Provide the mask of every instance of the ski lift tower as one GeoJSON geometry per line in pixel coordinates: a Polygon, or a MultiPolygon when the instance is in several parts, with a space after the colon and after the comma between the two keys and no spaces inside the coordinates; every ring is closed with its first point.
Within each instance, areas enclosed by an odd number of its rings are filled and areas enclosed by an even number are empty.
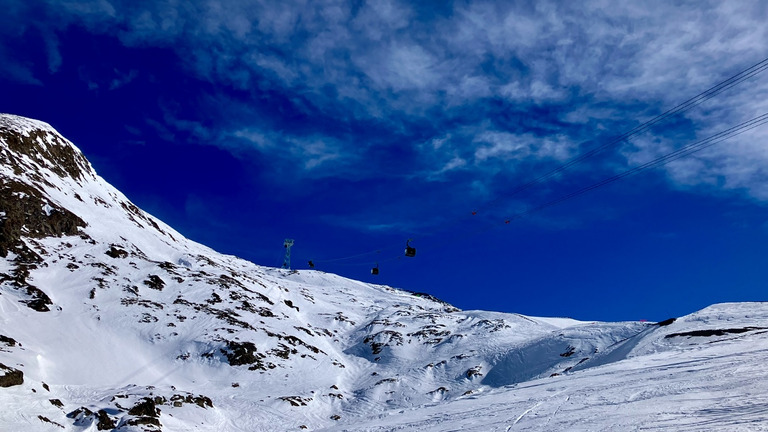
{"type": "Polygon", "coordinates": [[[294,240],[292,239],[285,239],[284,243],[285,253],[284,260],[282,266],[282,268],[286,269],[290,269],[290,260],[291,248],[294,244],[294,240]]]}

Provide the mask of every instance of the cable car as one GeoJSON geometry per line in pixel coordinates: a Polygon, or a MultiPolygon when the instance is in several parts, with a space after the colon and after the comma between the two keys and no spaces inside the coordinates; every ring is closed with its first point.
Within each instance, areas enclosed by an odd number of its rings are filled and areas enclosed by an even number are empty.
{"type": "Polygon", "coordinates": [[[310,268],[314,268],[315,266],[312,260],[310,260],[309,259],[308,264],[310,268]]]}
{"type": "Polygon", "coordinates": [[[379,273],[379,266],[377,262],[376,267],[371,268],[371,274],[374,275],[378,275],[379,273]]]}
{"type": "Polygon", "coordinates": [[[406,244],[405,255],[405,256],[410,257],[415,257],[416,253],[416,249],[410,246],[409,242],[410,244],[411,239],[409,239],[406,244]]]}

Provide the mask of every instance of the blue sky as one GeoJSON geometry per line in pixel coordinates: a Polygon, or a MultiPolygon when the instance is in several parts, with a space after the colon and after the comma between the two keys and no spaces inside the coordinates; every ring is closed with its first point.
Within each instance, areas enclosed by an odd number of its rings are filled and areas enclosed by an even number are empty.
{"type": "Polygon", "coordinates": [[[757,128],[690,156],[507,223],[507,219],[768,111],[768,73],[760,75],[515,195],[517,187],[628,131],[768,56],[768,4],[758,1],[532,2],[264,1],[9,0],[0,21],[0,110],[49,122],[82,149],[99,173],[136,203],[194,240],[265,265],[280,265],[283,238],[294,238],[293,265],[303,269],[311,258],[321,270],[433,294],[460,307],[595,320],[663,319],[688,313],[717,301],[765,301],[768,276],[768,127],[757,128]],[[401,256],[408,238],[419,251],[414,259],[401,256]],[[369,275],[377,261],[381,275],[369,275]]]}

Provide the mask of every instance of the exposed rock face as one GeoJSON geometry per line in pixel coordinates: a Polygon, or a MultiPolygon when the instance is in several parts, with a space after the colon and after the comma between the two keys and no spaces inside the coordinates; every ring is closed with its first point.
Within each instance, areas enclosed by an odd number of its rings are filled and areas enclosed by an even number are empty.
{"type": "Polygon", "coordinates": [[[0,387],[8,387],[20,385],[24,383],[23,376],[23,372],[19,370],[12,368],[0,363],[0,387]]]}
{"type": "Polygon", "coordinates": [[[40,191],[28,185],[0,176],[0,228],[0,257],[7,257],[9,252],[22,247],[20,240],[22,236],[36,238],[78,234],[78,227],[85,227],[85,222],[80,218],[68,210],[51,203],[40,191]]]}
{"type": "Polygon", "coordinates": [[[29,298],[23,302],[32,309],[42,312],[48,311],[52,303],[48,295],[27,281],[29,271],[35,269],[42,260],[38,253],[34,252],[21,238],[40,238],[78,234],[78,228],[86,225],[83,220],[68,210],[49,202],[39,190],[19,182],[9,180],[0,175],[0,257],[5,258],[12,252],[15,269],[9,273],[0,273],[0,282],[8,281],[17,289],[26,293],[29,298]]]}
{"type": "MultiPolygon", "coordinates": [[[[41,122],[10,115],[2,115],[0,119],[0,138],[6,142],[10,151],[3,155],[7,162],[18,174],[22,171],[30,168],[29,162],[23,160],[24,155],[37,166],[46,168],[61,177],[68,176],[75,180],[81,180],[87,173],[92,175],[93,171],[90,164],[82,154],[72,145],[60,136],[52,132],[49,126],[41,122]],[[27,133],[19,133],[19,126],[27,133]]],[[[48,182],[40,177],[44,184],[48,182]]]]}
{"type": "Polygon", "coordinates": [[[138,403],[132,408],[128,412],[128,414],[136,416],[159,417],[159,410],[157,409],[153,400],[148,398],[143,398],[145,399],[138,403]]]}
{"type": "Polygon", "coordinates": [[[98,421],[97,424],[97,430],[111,430],[116,427],[115,423],[109,416],[106,411],[102,409],[97,412],[96,416],[98,421]]]}
{"type": "Polygon", "coordinates": [[[0,173],[0,257],[7,257],[9,251],[19,247],[21,237],[40,238],[46,237],[78,234],[78,227],[86,226],[85,222],[70,211],[54,203],[45,193],[46,189],[60,189],[54,182],[55,178],[50,173],[61,178],[66,177],[75,181],[82,181],[86,176],[95,178],[95,173],[89,163],[78,149],[43,123],[11,115],[0,115],[0,140],[5,143],[0,148],[0,161],[3,169],[0,173]],[[25,178],[29,182],[20,182],[19,178],[25,178]]]}
{"type": "Polygon", "coordinates": [[[5,142],[5,146],[0,146],[0,158],[4,169],[10,169],[14,175],[23,175],[33,181],[29,185],[0,172],[0,257],[6,258],[13,254],[14,269],[7,273],[0,273],[0,283],[5,282],[21,292],[26,299],[21,301],[29,307],[40,312],[49,311],[52,302],[47,294],[27,281],[30,270],[34,270],[43,260],[23,239],[37,239],[62,236],[77,235],[79,227],[85,227],[86,223],[75,214],[51,201],[44,193],[44,188],[56,188],[54,184],[40,172],[43,167],[61,177],[67,177],[77,180],[82,179],[85,173],[93,173],[90,165],[75,147],[56,134],[44,129],[44,124],[6,115],[0,117],[0,138],[5,142]]]}
{"type": "Polygon", "coordinates": [[[156,431],[162,430],[161,418],[164,410],[170,410],[174,408],[180,408],[187,404],[194,405],[202,409],[213,408],[213,404],[210,398],[202,395],[195,395],[187,393],[181,394],[177,393],[171,394],[167,397],[153,393],[157,390],[152,387],[130,389],[142,393],[148,391],[149,396],[140,396],[132,392],[114,394],[110,399],[106,407],[95,412],[87,407],[80,407],[68,413],[66,417],[72,420],[75,426],[88,428],[95,424],[97,430],[121,430],[128,426],[139,426],[139,429],[127,428],[129,430],[156,431]]]}
{"type": "Polygon", "coordinates": [[[233,366],[244,365],[251,365],[252,363],[254,369],[264,369],[261,361],[265,356],[257,352],[256,346],[250,342],[242,342],[228,341],[226,349],[221,349],[221,351],[227,358],[229,364],[233,366]]]}

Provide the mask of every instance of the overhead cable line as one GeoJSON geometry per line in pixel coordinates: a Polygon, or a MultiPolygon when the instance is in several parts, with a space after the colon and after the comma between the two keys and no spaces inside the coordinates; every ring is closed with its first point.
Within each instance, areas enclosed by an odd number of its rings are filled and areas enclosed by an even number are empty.
{"type": "Polygon", "coordinates": [[[667,154],[616,175],[607,178],[591,185],[565,195],[561,197],[528,210],[519,213],[510,218],[506,218],[505,221],[521,217],[544,209],[558,204],[581,195],[590,191],[643,171],[649,169],[664,165],[702,150],[717,144],[725,140],[742,134],[748,131],[768,123],[768,112],[759,116],[697,142],[687,145],[667,154]]]}
{"type": "Polygon", "coordinates": [[[513,221],[554,206],[582,195],[588,192],[646,170],[662,166],[715,145],[768,123],[768,112],[701,140],[685,146],[647,162],[582,188],[559,197],[527,210],[519,212],[496,223],[490,224],[481,229],[450,238],[437,244],[441,246],[455,242],[461,239],[472,237],[501,227],[513,221]]]}
{"type": "MultiPolygon", "coordinates": [[[[516,195],[549,179],[575,165],[595,156],[605,150],[622,142],[645,132],[667,120],[675,116],[683,113],[707,101],[757,75],[768,69],[768,56],[762,60],[722,81],[706,90],[628,131],[617,137],[599,146],[573,158],[567,162],[527,182],[522,184],[492,200],[482,207],[486,210],[493,207],[502,200],[516,195]]],[[[426,233],[411,233],[428,236],[448,229],[472,218],[483,211],[476,209],[469,215],[463,215],[448,220],[426,233]]]]}
{"type": "Polygon", "coordinates": [[[357,254],[338,258],[321,260],[312,260],[316,263],[325,263],[343,261],[349,260],[373,254],[380,253],[383,249],[377,249],[357,254]]]}
{"type": "MultiPolygon", "coordinates": [[[[572,167],[600,153],[606,149],[647,131],[653,127],[679,114],[683,113],[757,75],[768,69],[768,57],[751,66],[657,116],[641,124],[619,136],[599,146],[571,159],[567,162],[501,195],[484,206],[486,208],[490,208],[503,199],[508,198],[539,184],[572,167]]],[[[396,245],[392,245],[385,247],[345,257],[323,260],[313,260],[317,263],[339,262],[379,253],[396,245]]],[[[471,216],[461,216],[443,223],[440,228],[446,229],[465,220],[471,219],[471,216]]],[[[563,197],[555,202],[546,203],[534,209],[522,213],[529,214],[544,208],[557,204],[570,198],[563,197]]],[[[619,178],[612,180],[608,179],[604,180],[610,183],[635,172],[636,171],[622,173],[619,178]]],[[[507,224],[512,218],[523,217],[519,214],[506,219],[507,224]]],[[[588,190],[601,187],[597,185],[591,185],[588,190]]],[[[577,196],[589,190],[575,192],[577,196]]],[[[471,215],[475,215],[478,213],[476,209],[471,215]]],[[[688,154],[677,156],[682,158],[688,154]]],[[[718,139],[713,136],[708,139],[718,139]]],[[[433,235],[438,230],[432,230],[433,235]]],[[[650,168],[646,167],[639,170],[650,168]]]]}
{"type": "MultiPolygon", "coordinates": [[[[510,197],[530,188],[581,162],[594,156],[606,149],[644,132],[656,125],[674,116],[682,113],[708,100],[754,76],[768,69],[768,57],[708,89],[667,111],[639,125],[627,132],[585,153],[580,155],[534,179],[519,186],[508,192],[503,194],[503,197],[510,197]]],[[[502,199],[502,196],[490,202],[492,204],[502,199]]]]}

